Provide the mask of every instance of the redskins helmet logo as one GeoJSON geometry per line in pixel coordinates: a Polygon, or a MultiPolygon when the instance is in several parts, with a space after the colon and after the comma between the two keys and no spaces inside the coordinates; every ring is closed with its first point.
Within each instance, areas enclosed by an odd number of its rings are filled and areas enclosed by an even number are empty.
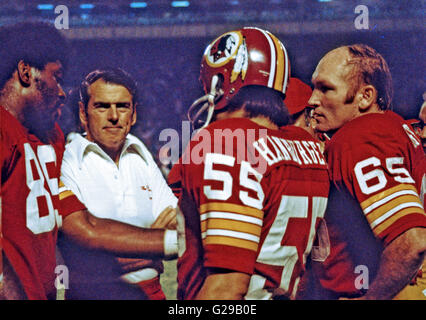
{"type": "Polygon", "coordinates": [[[240,74],[244,81],[248,65],[248,55],[245,40],[240,32],[236,31],[237,32],[231,32],[224,34],[215,40],[206,50],[205,56],[208,64],[212,67],[218,68],[225,65],[234,59],[235,61],[231,76],[230,83],[234,82],[240,74]]]}

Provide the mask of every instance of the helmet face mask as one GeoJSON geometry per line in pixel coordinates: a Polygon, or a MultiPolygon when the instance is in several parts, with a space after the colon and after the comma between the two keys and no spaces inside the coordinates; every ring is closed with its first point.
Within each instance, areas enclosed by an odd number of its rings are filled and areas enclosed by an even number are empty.
{"type": "Polygon", "coordinates": [[[257,85],[269,87],[285,94],[289,77],[290,66],[288,56],[284,45],[273,35],[267,31],[257,28],[245,28],[228,32],[220,36],[207,46],[204,52],[201,64],[200,77],[206,96],[199,99],[189,108],[188,117],[193,123],[199,120],[193,117],[194,113],[199,116],[204,112],[193,112],[199,104],[204,103],[201,108],[207,109],[206,103],[208,102],[209,116],[203,127],[209,124],[213,111],[223,109],[241,88],[248,85],[257,85]]]}

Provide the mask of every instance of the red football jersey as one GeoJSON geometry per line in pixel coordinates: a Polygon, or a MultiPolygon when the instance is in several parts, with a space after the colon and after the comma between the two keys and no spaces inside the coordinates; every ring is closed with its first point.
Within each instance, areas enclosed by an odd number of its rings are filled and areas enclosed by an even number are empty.
{"type": "Polygon", "coordinates": [[[357,118],[346,124],[333,136],[325,151],[330,170],[331,185],[329,202],[325,218],[330,235],[331,251],[324,264],[314,264],[322,287],[331,291],[332,296],[356,296],[364,293],[367,288],[366,284],[359,283],[360,268],[367,267],[370,283],[376,274],[382,251],[387,244],[407,230],[413,227],[426,227],[426,217],[423,206],[424,194],[421,186],[425,184],[426,159],[419,139],[401,117],[390,111],[380,114],[370,114],[357,118]]]}
{"type": "Polygon", "coordinates": [[[194,299],[202,286],[206,275],[207,268],[220,268],[252,275],[246,299],[268,299],[278,295],[294,296],[298,285],[298,280],[304,269],[304,264],[312,246],[316,228],[325,211],[329,186],[326,163],[320,151],[320,147],[305,130],[291,126],[278,130],[270,130],[244,118],[216,121],[198,133],[190,143],[182,157],[169,174],[169,182],[179,199],[179,206],[183,214],[178,217],[179,248],[178,273],[178,299],[194,299]]]}
{"type": "Polygon", "coordinates": [[[1,192],[2,236],[3,250],[20,280],[28,299],[39,299],[56,298],[55,281],[55,272],[56,262],[55,251],[57,232],[57,225],[62,221],[58,213],[59,204],[58,191],[58,182],[60,175],[60,169],[64,148],[64,138],[59,126],[55,126],[54,137],[51,144],[45,144],[23,127],[18,120],[2,107],[0,107],[0,143],[1,192]]]}

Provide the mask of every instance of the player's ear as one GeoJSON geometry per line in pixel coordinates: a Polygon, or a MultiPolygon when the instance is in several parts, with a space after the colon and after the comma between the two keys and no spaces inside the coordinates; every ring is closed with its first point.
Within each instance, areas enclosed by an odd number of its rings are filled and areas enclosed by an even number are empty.
{"type": "Polygon", "coordinates": [[[30,86],[31,82],[32,73],[30,65],[22,60],[21,59],[18,63],[17,68],[18,75],[20,83],[25,87],[26,87],[30,86]]]}
{"type": "Polygon", "coordinates": [[[374,86],[370,85],[363,85],[359,90],[356,96],[358,107],[359,105],[360,112],[364,112],[367,111],[376,103],[377,99],[377,91],[374,86]]]}
{"type": "Polygon", "coordinates": [[[86,109],[85,106],[82,101],[80,101],[78,102],[79,106],[79,116],[80,122],[83,128],[83,129],[87,131],[87,122],[88,122],[86,109]]]}

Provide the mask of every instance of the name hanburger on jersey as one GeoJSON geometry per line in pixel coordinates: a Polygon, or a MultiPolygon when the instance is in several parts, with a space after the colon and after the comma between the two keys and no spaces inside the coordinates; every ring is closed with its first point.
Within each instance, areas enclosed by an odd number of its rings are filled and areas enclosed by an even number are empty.
{"type": "Polygon", "coordinates": [[[321,150],[320,144],[312,141],[296,140],[290,140],[281,138],[274,136],[267,136],[266,139],[261,138],[253,143],[254,147],[267,162],[269,166],[271,166],[283,160],[286,161],[292,161],[301,165],[302,163],[306,165],[317,164],[325,165],[325,160],[320,150],[321,150]]]}
{"type": "MultiPolygon", "coordinates": [[[[180,161],[184,164],[201,164],[204,160],[207,153],[215,153],[231,155],[236,156],[237,163],[241,163],[245,158],[249,160],[253,168],[262,174],[266,171],[267,165],[271,166],[281,161],[289,162],[299,165],[324,165],[326,163],[321,151],[320,144],[309,140],[291,140],[267,134],[269,130],[263,129],[227,129],[214,129],[212,134],[207,130],[200,130],[195,133],[192,138],[193,144],[188,144],[187,149],[180,161]]],[[[160,161],[171,161],[175,163],[173,154],[179,151],[179,143],[173,138],[179,136],[174,134],[169,142],[162,147],[170,150],[167,157],[160,158],[160,161]]]]}

